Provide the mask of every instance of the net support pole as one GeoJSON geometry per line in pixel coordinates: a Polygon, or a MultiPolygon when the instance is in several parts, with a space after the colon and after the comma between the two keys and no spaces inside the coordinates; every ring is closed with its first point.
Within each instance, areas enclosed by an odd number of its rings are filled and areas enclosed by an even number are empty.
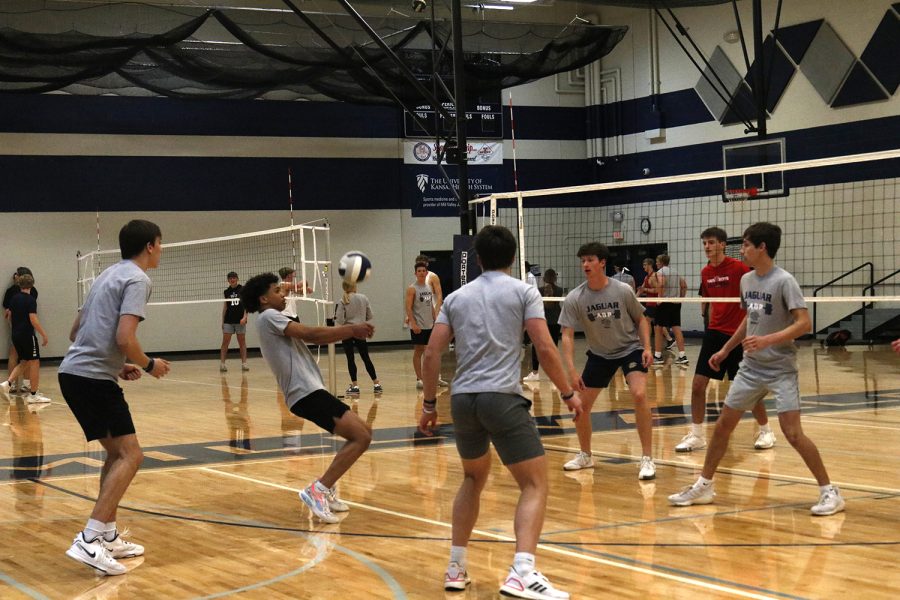
{"type": "Polygon", "coordinates": [[[519,251],[520,273],[522,281],[527,281],[527,275],[525,271],[525,233],[524,222],[523,199],[520,191],[517,195],[517,206],[516,210],[517,214],[517,228],[519,247],[519,251]]]}
{"type": "MultiPolygon", "coordinates": [[[[328,372],[328,387],[333,396],[337,396],[336,369],[336,353],[335,348],[336,344],[333,342],[328,344],[327,360],[328,372]]],[[[330,301],[332,286],[332,269],[330,264],[326,265],[326,272],[323,278],[323,284],[325,288],[323,294],[325,300],[330,301]]],[[[330,225],[326,223],[327,227],[325,231],[327,257],[332,258],[332,250],[330,240],[330,225]]],[[[332,317],[334,314],[333,309],[334,303],[329,304],[325,303],[325,311],[332,310],[332,317]]],[[[326,312],[325,319],[326,325],[328,322],[328,317],[326,312]]],[[[318,270],[318,263],[316,267],[318,270]]]]}

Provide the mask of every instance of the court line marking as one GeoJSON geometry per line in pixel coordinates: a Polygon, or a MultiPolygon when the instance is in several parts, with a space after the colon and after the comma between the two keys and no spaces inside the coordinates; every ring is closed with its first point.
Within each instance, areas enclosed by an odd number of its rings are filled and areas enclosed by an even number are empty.
{"type": "MultiPolygon", "coordinates": [[[[769,599],[773,597],[700,580],[672,574],[569,550],[558,546],[539,543],[538,548],[545,551],[569,557],[644,574],[663,578],[685,584],[723,593],[746,598],[763,599],[769,599]]],[[[362,509],[445,528],[451,528],[452,524],[427,518],[360,503],[344,500],[347,504],[362,509]]],[[[299,493],[300,489],[273,482],[206,467],[200,469],[210,473],[226,476],[256,484],[292,492],[299,493]]],[[[514,542],[516,538],[488,531],[473,528],[473,534],[503,541],[514,542]]]]}
{"type": "MultiPolygon", "coordinates": [[[[845,482],[833,481],[831,482],[843,489],[873,493],[885,493],[895,495],[900,495],[900,489],[875,486],[859,485],[845,482]]],[[[768,480],[818,485],[814,478],[769,473],[764,475],[768,480]]],[[[694,469],[698,470],[702,468],[702,463],[696,464],[689,464],[667,459],[654,458],[654,463],[673,467],[694,469]]],[[[715,473],[724,473],[759,477],[763,474],[758,471],[743,469],[723,467],[719,467],[715,473]]],[[[592,455],[601,457],[626,458],[638,463],[640,457],[634,455],[592,450],[592,455]]],[[[544,444],[545,449],[572,453],[576,452],[575,448],[544,444]]]]}
{"type": "Polygon", "coordinates": [[[896,431],[900,430],[900,425],[893,427],[889,427],[878,425],[871,425],[851,423],[844,421],[839,423],[829,419],[823,419],[808,416],[802,420],[806,423],[810,423],[808,422],[823,424],[834,425],[838,425],[841,427],[852,427],[870,429],[896,431]]]}

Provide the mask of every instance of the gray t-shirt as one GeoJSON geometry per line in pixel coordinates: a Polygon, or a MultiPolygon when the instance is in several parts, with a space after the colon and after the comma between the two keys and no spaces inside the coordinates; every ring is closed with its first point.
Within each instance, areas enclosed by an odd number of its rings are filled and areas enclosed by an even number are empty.
{"type": "Polygon", "coordinates": [[[663,266],[658,271],[658,276],[665,277],[665,286],[663,296],[676,298],[681,296],[680,285],[681,277],[679,273],[669,266],[663,266]]]}
{"type": "Polygon", "coordinates": [[[94,379],[118,381],[118,375],[127,360],[115,340],[120,317],[124,315],[134,315],[142,321],[145,317],[145,307],[151,292],[151,280],[145,272],[131,260],[123,260],[103,271],[93,283],[81,311],[79,326],[74,343],[70,347],[59,367],[58,372],[94,379]]]}
{"type": "Polygon", "coordinates": [[[413,308],[413,315],[418,326],[422,329],[432,329],[434,325],[434,319],[433,288],[428,284],[419,285],[416,281],[410,287],[414,289],[413,308]]]}
{"type": "Polygon", "coordinates": [[[586,281],[568,293],[564,301],[559,322],[560,326],[584,330],[591,354],[609,359],[621,358],[642,347],[639,337],[637,325],[644,313],[644,309],[630,286],[620,281],[609,278],[607,285],[600,290],[590,290],[586,281]]]}
{"type": "MultiPolygon", "coordinates": [[[[741,305],[747,312],[747,336],[764,336],[782,330],[794,323],[794,319],[790,311],[794,309],[806,309],[806,304],[800,288],[793,275],[775,265],[772,270],[761,277],[754,271],[745,274],[740,280],[741,298],[741,305]]],[[[795,345],[792,340],[781,344],[774,345],[752,353],[745,353],[743,360],[752,368],[762,368],[767,371],[790,372],[797,370],[795,345]]]]}
{"type": "Polygon", "coordinates": [[[543,302],[537,289],[500,271],[485,271],[474,280],[447,296],[437,320],[438,324],[449,325],[454,332],[457,367],[452,384],[452,394],[491,392],[521,395],[520,370],[520,355],[525,321],[529,319],[544,319],[543,302]]]}
{"type": "Polygon", "coordinates": [[[629,274],[623,271],[615,274],[610,277],[624,283],[635,289],[635,281],[633,277],[629,274]]]}
{"type": "Polygon", "coordinates": [[[262,354],[266,361],[284,395],[286,405],[290,407],[303,398],[318,390],[325,389],[320,372],[313,356],[302,340],[285,335],[285,330],[292,320],[280,312],[273,309],[267,309],[258,315],[256,322],[262,354]]]}
{"type": "Polygon", "coordinates": [[[337,325],[356,324],[371,321],[373,317],[367,296],[357,293],[350,294],[349,304],[344,304],[342,300],[338,301],[335,311],[335,320],[337,325]]]}

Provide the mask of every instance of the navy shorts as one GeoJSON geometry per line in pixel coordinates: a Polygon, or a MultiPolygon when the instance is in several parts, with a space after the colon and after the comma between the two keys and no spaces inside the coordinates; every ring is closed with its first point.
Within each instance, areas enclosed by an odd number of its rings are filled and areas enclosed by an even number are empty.
{"type": "Polygon", "coordinates": [[[585,354],[589,357],[582,373],[582,379],[586,387],[593,388],[606,388],[619,367],[625,376],[634,371],[646,373],[648,369],[644,367],[642,362],[643,350],[636,350],[623,357],[611,359],[607,359],[596,355],[589,351],[585,354]]]}
{"type": "Polygon", "coordinates": [[[295,415],[308,420],[330,433],[334,433],[335,421],[341,418],[350,408],[324,389],[320,389],[302,398],[290,407],[290,411],[295,415]]]}
{"type": "Polygon", "coordinates": [[[720,365],[720,371],[714,371],[709,365],[709,360],[713,354],[722,349],[731,336],[723,332],[712,330],[707,330],[704,335],[700,352],[696,365],[695,374],[721,381],[727,373],[730,382],[734,380],[743,356],[742,345],[738,344],[720,365]]]}
{"type": "Polygon", "coordinates": [[[121,387],[114,381],[90,378],[59,372],[58,377],[60,389],[67,404],[84,432],[87,441],[123,436],[136,433],[130,412],[121,387]]]}
{"type": "Polygon", "coordinates": [[[655,325],[668,328],[671,327],[681,327],[681,303],[661,303],[658,307],[655,319],[655,325]]]}
{"type": "Polygon", "coordinates": [[[432,329],[421,329],[420,333],[416,333],[410,330],[411,340],[414,345],[427,345],[429,342],[432,329]]]}
{"type": "Polygon", "coordinates": [[[12,343],[18,355],[19,361],[40,360],[40,346],[36,336],[33,332],[32,334],[16,334],[12,336],[12,343]]]}

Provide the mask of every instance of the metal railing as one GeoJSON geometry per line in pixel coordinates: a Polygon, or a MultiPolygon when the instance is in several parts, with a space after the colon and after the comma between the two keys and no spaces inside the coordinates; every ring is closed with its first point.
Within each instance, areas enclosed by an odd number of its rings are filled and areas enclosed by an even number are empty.
{"type": "MultiPolygon", "coordinates": [[[[871,296],[875,297],[875,287],[889,279],[900,273],[900,269],[896,269],[896,270],[878,280],[871,283],[863,289],[863,295],[869,295],[867,292],[871,290],[871,296]]],[[[865,337],[866,331],[866,311],[862,311],[862,332],[865,337]]]]}
{"type": "MultiPolygon", "coordinates": [[[[813,292],[813,297],[816,297],[820,291],[830,286],[856,272],[866,267],[869,267],[869,285],[862,289],[864,291],[874,286],[874,264],[868,261],[848,271],[834,279],[816,288],[813,292]]],[[[817,323],[817,303],[813,302],[813,335],[817,334],[819,330],[817,323]]],[[[865,308],[865,302],[861,306],[865,308]]],[[[866,295],[864,292],[862,295],[866,295]]]]}

